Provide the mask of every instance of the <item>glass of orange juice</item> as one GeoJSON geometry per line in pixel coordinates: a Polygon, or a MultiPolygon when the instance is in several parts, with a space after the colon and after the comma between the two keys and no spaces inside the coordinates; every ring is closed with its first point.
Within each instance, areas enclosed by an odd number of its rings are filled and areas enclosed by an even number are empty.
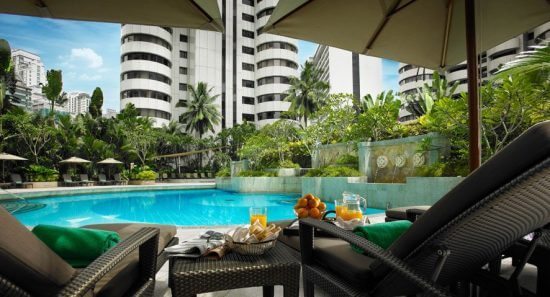
{"type": "Polygon", "coordinates": [[[345,220],[345,214],[347,210],[347,205],[345,204],[343,200],[335,200],[334,203],[335,203],[335,207],[336,217],[339,217],[345,220]]]}
{"type": "Polygon", "coordinates": [[[261,225],[265,228],[267,225],[267,207],[252,207],[249,209],[250,215],[250,223],[251,225],[255,223],[257,221],[259,221],[261,225]]]}

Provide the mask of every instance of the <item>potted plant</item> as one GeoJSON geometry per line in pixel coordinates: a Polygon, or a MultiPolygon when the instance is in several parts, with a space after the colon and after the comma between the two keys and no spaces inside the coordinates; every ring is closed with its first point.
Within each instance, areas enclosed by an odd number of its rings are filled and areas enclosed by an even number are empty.
{"type": "Polygon", "coordinates": [[[26,174],[29,181],[31,183],[33,188],[48,188],[57,187],[58,183],[57,182],[59,178],[59,173],[57,170],[43,166],[39,165],[30,165],[26,170],[26,174]]]}
{"type": "Polygon", "coordinates": [[[286,177],[299,176],[300,170],[300,166],[290,160],[284,160],[279,162],[279,165],[277,171],[277,176],[282,177],[286,177]]]}
{"type": "Polygon", "coordinates": [[[140,167],[136,167],[131,171],[129,184],[132,185],[150,185],[155,184],[155,180],[157,179],[157,173],[149,168],[148,166],[144,166],[140,167]]]}

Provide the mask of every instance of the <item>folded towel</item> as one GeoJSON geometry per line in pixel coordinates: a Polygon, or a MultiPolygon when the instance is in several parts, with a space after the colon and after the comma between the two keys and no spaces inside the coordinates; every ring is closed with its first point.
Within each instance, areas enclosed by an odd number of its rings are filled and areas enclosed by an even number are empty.
{"type": "MultiPolygon", "coordinates": [[[[358,235],[365,238],[371,242],[379,246],[384,249],[386,249],[403,233],[413,224],[407,220],[399,220],[390,222],[374,224],[363,226],[356,227],[353,232],[358,235]]],[[[352,247],[355,251],[359,253],[363,253],[363,250],[357,247],[352,245],[352,247]]]]}
{"type": "Polygon", "coordinates": [[[100,230],[80,228],[63,227],[48,225],[38,225],[31,230],[35,235],[57,254],[75,268],[79,268],[86,267],[98,257],[114,246],[120,241],[120,237],[116,232],[100,230]]]}

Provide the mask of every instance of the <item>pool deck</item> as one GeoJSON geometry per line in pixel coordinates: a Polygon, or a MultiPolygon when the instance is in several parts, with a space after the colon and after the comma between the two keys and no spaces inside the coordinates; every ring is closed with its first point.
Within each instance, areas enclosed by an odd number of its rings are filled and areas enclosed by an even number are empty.
{"type": "Polygon", "coordinates": [[[63,195],[67,195],[90,194],[135,191],[158,190],[173,190],[196,189],[216,189],[216,184],[214,180],[191,180],[183,183],[157,183],[153,185],[125,185],[91,186],[62,187],[50,188],[22,188],[6,189],[0,190],[0,199],[13,199],[14,195],[20,198],[39,198],[63,195]]]}

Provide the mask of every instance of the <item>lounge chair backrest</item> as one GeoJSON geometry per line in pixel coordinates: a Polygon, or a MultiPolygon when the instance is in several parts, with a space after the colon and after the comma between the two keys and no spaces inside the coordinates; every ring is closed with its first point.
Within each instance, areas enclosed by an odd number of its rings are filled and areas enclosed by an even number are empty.
{"type": "Polygon", "coordinates": [[[114,173],[114,180],[116,181],[120,181],[122,180],[121,177],[120,173],[116,173],[115,175],[114,173]]]}
{"type": "Polygon", "coordinates": [[[11,180],[15,183],[22,183],[22,179],[20,174],[18,174],[12,173],[11,175],[10,173],[11,180]]]}
{"type": "MultiPolygon", "coordinates": [[[[391,253],[407,262],[419,272],[429,278],[434,269],[437,258],[436,248],[443,245],[451,252],[440,274],[440,283],[446,284],[460,276],[464,276],[497,257],[516,240],[538,228],[550,223],[550,121],[533,126],[466,178],[434,205],[411,226],[389,249],[391,253]]],[[[380,265],[373,271],[376,275],[385,277],[377,287],[375,295],[401,295],[401,292],[408,292],[413,285],[394,272],[389,273],[385,267],[380,265]]]]}
{"type": "Polygon", "coordinates": [[[98,174],[98,178],[100,182],[105,182],[107,181],[106,178],[105,174],[98,174]]]}
{"type": "Polygon", "coordinates": [[[59,291],[61,287],[69,282],[76,272],[73,268],[50,249],[24,226],[0,205],[0,247],[0,276],[7,279],[18,287],[22,288],[34,296],[53,296],[59,291]]]}
{"type": "Polygon", "coordinates": [[[89,181],[88,174],[80,174],[80,180],[85,182],[89,181]]]}
{"type": "Polygon", "coordinates": [[[64,174],[62,175],[64,182],[72,182],[72,177],[68,174],[64,174]]]}

